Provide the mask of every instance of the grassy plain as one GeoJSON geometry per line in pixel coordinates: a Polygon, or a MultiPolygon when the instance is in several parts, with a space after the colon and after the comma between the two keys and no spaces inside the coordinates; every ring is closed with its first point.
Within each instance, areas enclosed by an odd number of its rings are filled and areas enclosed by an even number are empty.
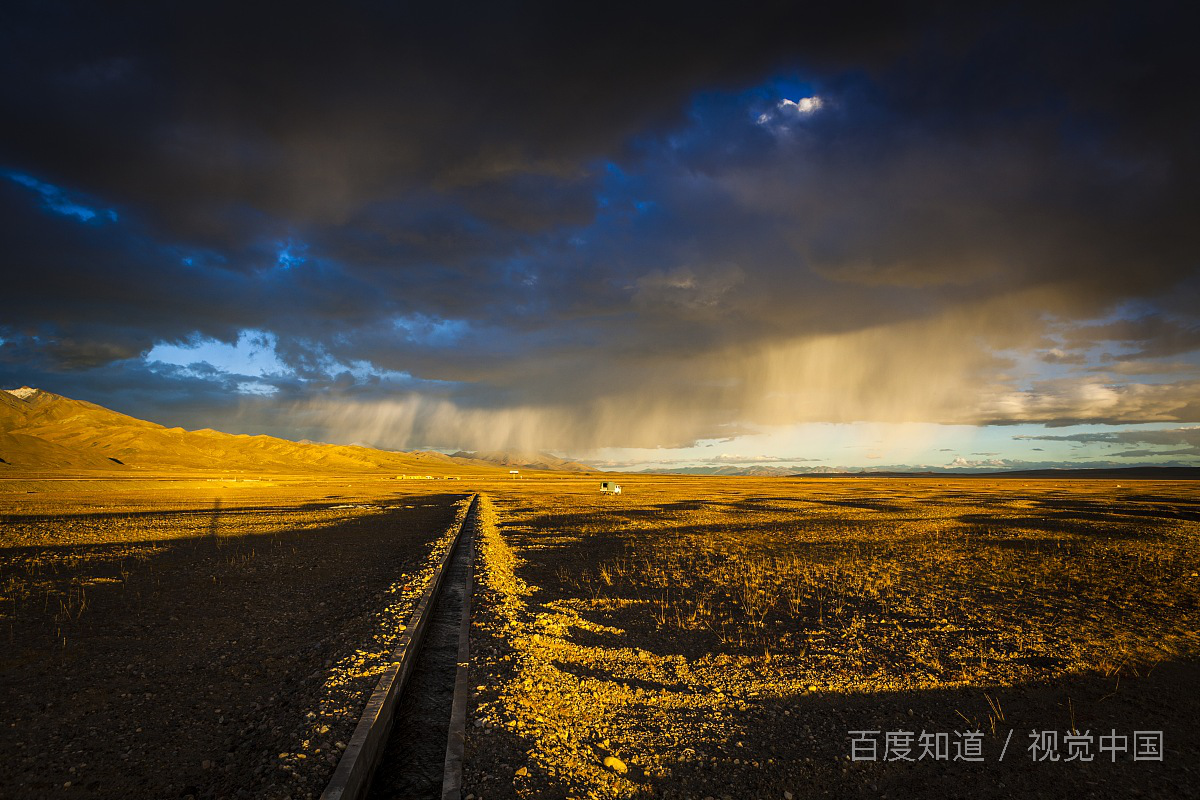
{"type": "Polygon", "coordinates": [[[1012,796],[1187,796],[1195,793],[1200,750],[1200,636],[1200,496],[1192,483],[910,479],[675,479],[626,479],[621,497],[601,497],[589,483],[494,489],[496,534],[488,545],[478,632],[478,698],[468,751],[470,787],[478,797],[601,797],[1012,796]],[[1032,761],[1031,731],[1055,730],[1061,738],[1073,729],[1092,735],[1162,729],[1166,748],[1161,763],[1107,753],[1091,762],[1032,761]],[[885,732],[979,733],[984,763],[948,760],[850,761],[850,731],[874,731],[882,760],[885,732]]]}

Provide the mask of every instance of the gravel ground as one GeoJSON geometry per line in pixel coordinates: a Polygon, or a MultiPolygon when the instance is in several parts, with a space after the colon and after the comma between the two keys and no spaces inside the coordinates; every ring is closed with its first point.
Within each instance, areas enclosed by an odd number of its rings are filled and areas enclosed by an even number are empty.
{"type": "MultiPolygon", "coordinates": [[[[988,592],[954,599],[951,620],[932,619],[929,656],[948,665],[941,673],[916,663],[901,645],[892,658],[875,665],[863,660],[896,625],[850,621],[855,611],[795,623],[821,634],[818,646],[782,630],[772,633],[773,649],[761,649],[768,623],[743,626],[755,636],[725,638],[673,624],[654,595],[614,576],[613,586],[586,591],[586,577],[604,564],[623,563],[631,575],[653,573],[656,563],[630,554],[629,538],[662,538],[683,519],[709,537],[756,544],[798,518],[814,530],[821,519],[790,511],[768,517],[769,525],[752,532],[747,509],[798,503],[818,508],[836,506],[839,489],[829,486],[798,501],[784,482],[739,483],[714,502],[689,500],[708,487],[650,485],[605,505],[569,492],[496,491],[486,511],[472,643],[473,706],[468,730],[465,785],[472,799],[551,798],[1026,797],[1196,797],[1200,783],[1200,643],[1195,632],[1196,500],[1190,487],[1164,487],[1165,499],[1153,500],[1148,493],[1105,511],[1103,496],[1079,501],[1087,525],[1067,528],[1063,513],[1044,524],[1073,538],[1103,534],[1097,547],[1128,547],[1156,555],[1152,571],[1181,593],[1173,600],[1144,585],[1135,560],[1107,561],[1114,602],[1095,612],[1095,627],[1063,625],[1047,608],[1082,614],[1052,586],[1026,588],[1014,599],[988,592]],[[974,655],[953,661],[975,608],[1011,602],[1040,610],[996,633],[1019,638],[1032,652],[1074,654],[1069,658],[974,655]],[[855,761],[850,758],[851,731],[876,731],[877,758],[883,759],[883,732],[945,733],[946,760],[855,761]],[[1034,761],[1032,731],[1072,729],[1091,735],[1093,761],[1065,761],[1065,740],[1059,740],[1059,760],[1034,761]],[[1163,761],[1144,761],[1099,752],[1099,736],[1113,732],[1130,737],[1137,730],[1164,731],[1163,761]],[[965,734],[976,732],[984,761],[954,760],[965,734]],[[1096,654],[1112,646],[1141,658],[1110,666],[1096,654]],[[1161,617],[1158,626],[1139,628],[1146,613],[1161,617]],[[599,518],[620,523],[607,530],[599,518]]],[[[981,502],[999,517],[1015,498],[973,485],[922,490],[921,502],[977,520],[981,502]]],[[[871,499],[872,489],[857,483],[848,497],[862,514],[920,515],[897,494],[871,499]]],[[[1071,580],[1074,593],[1098,591],[1095,560],[1082,544],[1057,580],[1071,580]]],[[[1062,549],[1052,541],[1028,559],[1059,560],[1062,549]]],[[[915,592],[931,576],[911,576],[896,591],[915,592]]],[[[1009,519],[1029,528],[1033,514],[1021,500],[1021,515],[1009,519]]],[[[896,554],[890,546],[878,555],[881,564],[896,554]]],[[[952,542],[947,527],[940,542],[943,551],[952,542]]],[[[1045,500],[1065,507],[1057,490],[1045,500]]]]}
{"type": "MultiPolygon", "coordinates": [[[[488,492],[483,500],[472,633],[472,686],[464,783],[472,800],[507,798],[1098,797],[1200,797],[1200,637],[1197,633],[1200,505],[1192,485],[991,487],[981,482],[809,482],[635,479],[621,498],[597,498],[592,480],[507,482],[453,488],[488,492]],[[1112,760],[1093,746],[1094,761],[1034,761],[1030,731],[1074,729],[1092,736],[1163,730],[1163,761],[1112,760]],[[887,731],[943,733],[949,752],[945,760],[853,761],[849,742],[854,731],[887,731]],[[963,733],[977,732],[984,762],[953,760],[963,733]]],[[[107,497],[114,487],[77,488],[73,507],[48,482],[31,501],[0,489],[0,677],[0,797],[311,797],[321,792],[406,615],[467,506],[436,486],[404,487],[381,481],[370,486],[240,485],[216,502],[190,503],[167,488],[138,500],[107,497]]]]}
{"type": "Polygon", "coordinates": [[[7,506],[0,550],[0,632],[7,641],[0,660],[0,753],[0,798],[75,796],[136,798],[315,797],[323,788],[395,637],[397,622],[405,617],[465,507],[459,495],[394,495],[384,498],[239,504],[237,496],[206,505],[158,499],[139,510],[130,501],[104,511],[77,508],[57,516],[48,501],[36,507],[7,506]]]}

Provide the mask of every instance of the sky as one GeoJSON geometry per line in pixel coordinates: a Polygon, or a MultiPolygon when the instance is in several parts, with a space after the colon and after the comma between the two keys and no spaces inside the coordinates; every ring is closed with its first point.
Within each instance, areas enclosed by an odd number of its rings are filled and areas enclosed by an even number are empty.
{"type": "Polygon", "coordinates": [[[32,385],[161,423],[391,448],[547,450],[613,469],[752,464],[849,469],[1200,465],[1200,113],[1192,98],[1200,71],[1180,3],[831,4],[565,3],[128,5],[15,1],[0,26],[0,276],[0,385],[32,385]]]}

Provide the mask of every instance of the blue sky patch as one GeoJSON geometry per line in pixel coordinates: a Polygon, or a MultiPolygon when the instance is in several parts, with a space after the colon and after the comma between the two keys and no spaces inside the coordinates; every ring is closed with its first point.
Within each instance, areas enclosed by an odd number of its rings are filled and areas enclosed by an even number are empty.
{"type": "Polygon", "coordinates": [[[75,218],[82,222],[116,222],[120,219],[117,210],[110,208],[96,208],[89,205],[76,194],[35,178],[25,173],[9,171],[3,175],[14,183],[33,191],[41,197],[43,208],[56,214],[75,218]]]}

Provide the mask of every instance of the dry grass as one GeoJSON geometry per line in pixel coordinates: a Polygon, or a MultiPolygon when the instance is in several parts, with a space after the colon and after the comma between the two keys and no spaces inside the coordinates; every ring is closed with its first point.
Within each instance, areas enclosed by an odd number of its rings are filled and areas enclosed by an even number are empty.
{"type": "MultiPolygon", "coordinates": [[[[377,515],[405,516],[398,494],[485,491],[493,500],[482,547],[472,669],[477,692],[468,747],[468,787],[484,797],[777,797],[816,786],[840,796],[948,796],[959,792],[1063,795],[1079,781],[1164,797],[1189,780],[1178,771],[1199,757],[1195,686],[1155,681],[1200,657],[1200,502],[1194,484],[985,481],[624,479],[621,497],[600,497],[598,480],[579,478],[419,485],[365,478],[277,479],[252,483],[173,479],[158,481],[0,482],[0,635],[43,628],[62,665],[83,665],[106,619],[121,620],[125,604],[171,632],[177,622],[157,597],[202,561],[214,602],[227,602],[231,591],[272,593],[294,582],[292,563],[317,574],[346,529],[367,526],[377,515]],[[856,729],[960,730],[982,729],[996,750],[1013,728],[1166,729],[1168,759],[1139,771],[990,773],[973,784],[948,767],[900,771],[845,764],[846,731],[856,729]],[[627,773],[603,766],[609,755],[622,759],[627,773]]],[[[288,732],[250,716],[231,741],[296,739],[245,762],[260,785],[297,786],[303,763],[328,756],[337,725],[353,717],[349,702],[320,701],[335,673],[368,683],[385,644],[374,626],[377,613],[392,619],[421,581],[415,563],[398,584],[381,583],[360,601],[372,616],[353,630],[374,631],[340,652],[312,651],[311,704],[288,732]]],[[[306,596],[296,608],[277,602],[262,631],[296,631],[296,621],[325,613],[306,596]]],[[[53,710],[34,711],[64,732],[62,746],[80,728],[60,725],[53,710]]],[[[245,689],[254,664],[238,664],[233,687],[245,689]]],[[[220,619],[205,620],[205,636],[224,636],[220,619]]],[[[124,725],[145,710],[107,711],[124,725]]]]}
{"type": "MultiPolygon", "coordinates": [[[[707,503],[656,493],[652,502],[630,497],[622,507],[599,506],[587,495],[551,497],[521,541],[574,536],[573,546],[560,541],[554,551],[558,559],[554,589],[587,601],[597,612],[665,631],[695,645],[695,652],[781,653],[835,658],[839,673],[914,681],[935,684],[978,681],[1007,682],[1052,670],[1102,670],[1196,654],[1200,524],[1189,518],[1189,486],[1172,487],[1165,496],[1112,498],[1110,485],[1078,486],[1064,502],[1057,487],[1012,485],[942,492],[928,488],[859,483],[807,482],[792,496],[761,498],[752,490],[740,496],[727,489],[707,503]]],[[[518,531],[530,514],[509,522],[518,531]]]]}
{"type": "MultiPolygon", "coordinates": [[[[527,764],[529,774],[510,781],[477,775],[483,797],[532,796],[569,787],[580,796],[617,797],[668,790],[718,795],[800,767],[781,760],[780,736],[824,753],[844,739],[847,722],[824,743],[815,742],[818,718],[829,728],[828,712],[806,711],[812,730],[786,725],[792,704],[818,698],[897,697],[949,730],[964,724],[1004,738],[1014,702],[1026,720],[1031,706],[1011,693],[1105,681],[1105,693],[1162,663],[1189,662],[1200,656],[1200,503],[1194,485],[967,481],[631,479],[620,498],[601,498],[587,482],[497,487],[493,493],[513,591],[503,596],[503,633],[486,643],[481,672],[498,685],[481,697],[482,729],[517,734],[508,755],[486,755],[504,736],[476,734],[480,757],[527,764]],[[682,777],[677,753],[689,749],[723,774],[682,777]],[[601,764],[607,752],[616,752],[635,766],[628,776],[615,775],[601,764]],[[971,701],[947,703],[946,692],[966,692],[971,701]],[[751,738],[776,730],[750,752],[751,738]]],[[[1083,725],[1070,698],[1044,709],[1043,727],[1083,725]]]]}

